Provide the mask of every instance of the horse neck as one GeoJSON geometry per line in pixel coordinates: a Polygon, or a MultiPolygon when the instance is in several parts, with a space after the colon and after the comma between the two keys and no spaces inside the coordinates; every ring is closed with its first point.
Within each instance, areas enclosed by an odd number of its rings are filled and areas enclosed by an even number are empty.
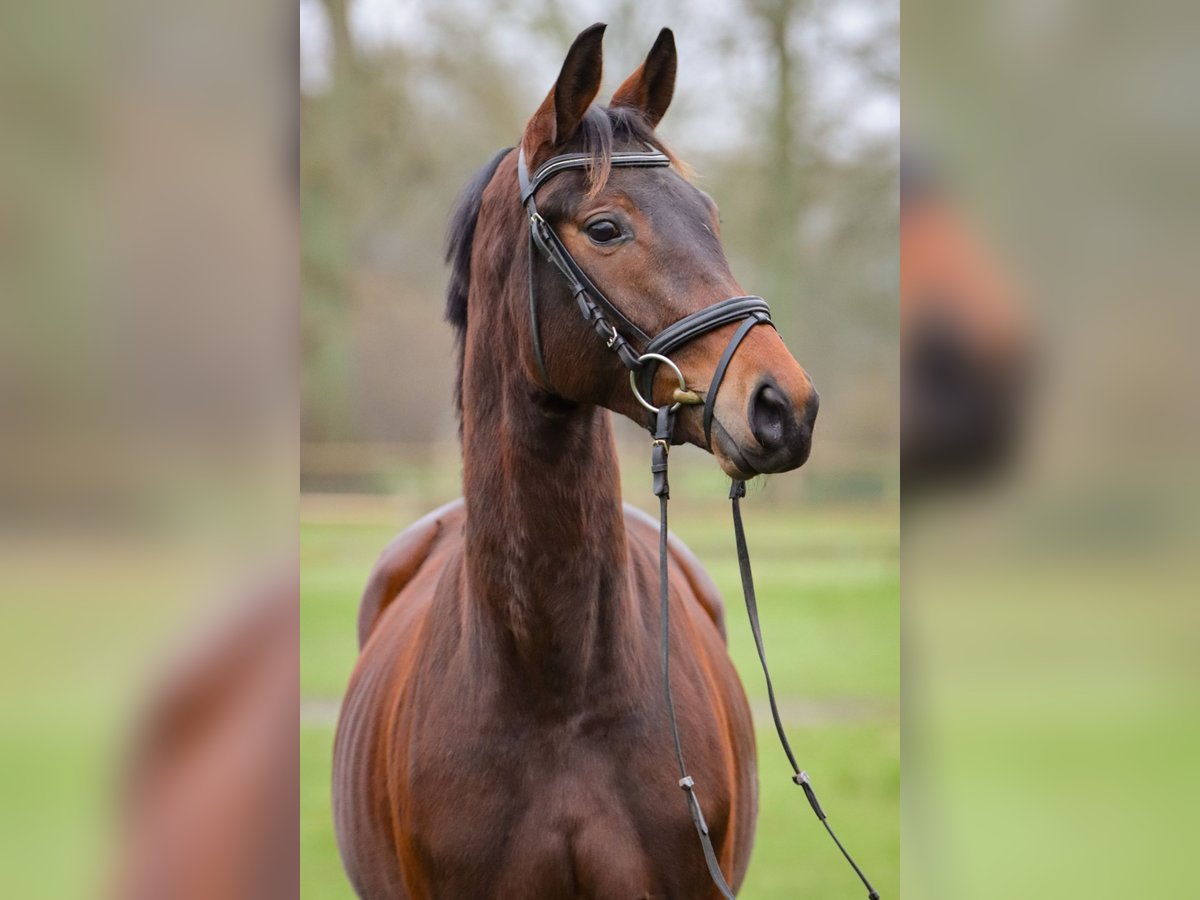
{"type": "MultiPolygon", "coordinates": [[[[464,466],[466,573],[469,597],[486,622],[492,623],[504,658],[519,670],[521,691],[539,691],[569,703],[602,680],[607,691],[613,689],[632,634],[634,612],[630,604],[626,538],[612,428],[606,411],[588,404],[550,411],[543,405],[512,341],[495,341],[492,322],[468,326],[462,389],[464,466]]],[[[476,319],[497,315],[497,295],[486,298],[492,307],[476,319]]]]}

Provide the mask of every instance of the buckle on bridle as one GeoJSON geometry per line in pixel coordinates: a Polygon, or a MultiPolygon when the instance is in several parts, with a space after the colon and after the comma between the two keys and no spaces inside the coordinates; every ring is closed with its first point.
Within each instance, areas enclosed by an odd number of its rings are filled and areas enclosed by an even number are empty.
{"type": "Polygon", "coordinates": [[[611,328],[611,335],[606,342],[606,347],[611,349],[619,339],[619,333],[616,327],[610,324],[608,328],[611,328]]]}

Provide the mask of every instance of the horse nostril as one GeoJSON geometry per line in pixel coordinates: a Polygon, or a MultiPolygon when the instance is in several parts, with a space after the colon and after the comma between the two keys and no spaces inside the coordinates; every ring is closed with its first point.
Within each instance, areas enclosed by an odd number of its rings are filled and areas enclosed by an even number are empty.
{"type": "Polygon", "coordinates": [[[764,449],[773,450],[785,444],[788,427],[794,417],[790,402],[772,385],[765,382],[754,394],[751,401],[750,418],[751,429],[756,439],[764,449]]]}

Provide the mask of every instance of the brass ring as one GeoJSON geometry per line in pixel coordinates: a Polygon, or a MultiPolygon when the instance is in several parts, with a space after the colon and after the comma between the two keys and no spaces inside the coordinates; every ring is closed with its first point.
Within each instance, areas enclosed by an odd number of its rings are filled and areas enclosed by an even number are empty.
{"type": "MultiPolygon", "coordinates": [[[[663,355],[655,353],[647,353],[638,357],[637,363],[641,364],[648,360],[654,360],[667,365],[674,371],[679,383],[679,389],[682,393],[687,391],[685,379],[679,367],[670,359],[663,355]]],[[[630,384],[632,392],[639,403],[650,412],[654,413],[658,412],[659,407],[654,406],[643,397],[637,387],[636,378],[639,370],[630,370],[630,384]]],[[[670,408],[670,412],[676,412],[682,404],[676,401],[670,408]]]]}

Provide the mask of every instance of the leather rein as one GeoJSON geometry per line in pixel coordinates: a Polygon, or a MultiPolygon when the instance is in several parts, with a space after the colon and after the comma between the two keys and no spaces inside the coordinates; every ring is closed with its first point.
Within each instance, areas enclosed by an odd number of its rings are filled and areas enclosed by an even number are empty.
{"type": "MultiPolygon", "coordinates": [[[[703,428],[707,445],[712,447],[711,430],[716,396],[732,358],[748,333],[758,324],[773,325],[766,300],[756,296],[732,297],[687,315],[651,337],[624,314],[595,286],[536,207],[535,195],[539,187],[561,172],[588,169],[592,164],[591,154],[562,154],[548,159],[530,176],[523,146],[517,164],[520,197],[529,219],[529,309],[533,349],[543,387],[552,389],[541,340],[533,264],[535,246],[565,279],[583,318],[630,371],[630,387],[637,401],[651,414],[653,492],[660,500],[659,552],[661,625],[660,656],[663,685],[679,778],[712,880],[726,900],[736,900],[721,870],[697,795],[695,781],[687,772],[672,693],[669,643],[668,458],[676,414],[682,405],[703,405],[703,428]],[[683,345],[722,326],[738,321],[742,322],[726,345],[703,397],[688,388],[681,370],[667,355],[683,345]],[[679,382],[670,402],[657,407],[653,402],[653,383],[659,364],[668,366],[679,382]],[[639,354],[630,336],[644,348],[639,354]]],[[[766,659],[748,550],[739,503],[745,495],[745,482],[733,478],[729,495],[744,598],[760,664],[763,670],[775,729],[794,773],[793,781],[802,788],[812,809],[868,891],[869,900],[880,897],[833,832],[805,771],[800,770],[784,729],[766,659]]],[[[651,146],[642,151],[612,153],[611,167],[657,168],[671,166],[670,157],[651,146]]]]}

